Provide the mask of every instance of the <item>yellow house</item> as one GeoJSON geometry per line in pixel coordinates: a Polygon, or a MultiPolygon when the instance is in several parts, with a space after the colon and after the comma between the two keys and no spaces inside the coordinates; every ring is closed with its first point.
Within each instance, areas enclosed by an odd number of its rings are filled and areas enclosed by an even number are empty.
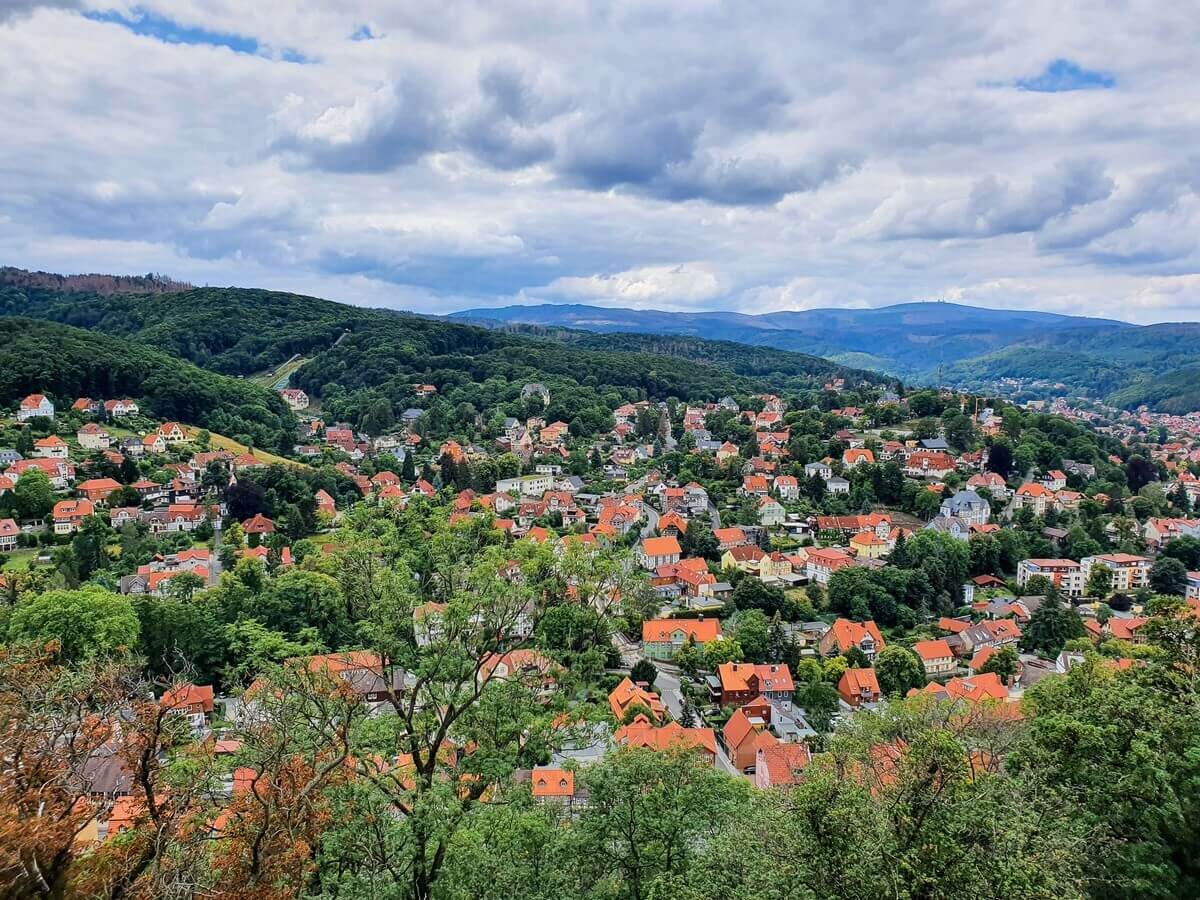
{"type": "Polygon", "coordinates": [[[759,573],[761,562],[767,558],[763,551],[756,546],[748,545],[731,548],[725,551],[721,558],[721,566],[728,569],[735,568],[748,573],[759,573]]]}
{"type": "Polygon", "coordinates": [[[888,545],[886,541],[879,538],[873,530],[868,530],[855,534],[850,540],[850,546],[858,559],[879,559],[888,552],[888,545]]]}

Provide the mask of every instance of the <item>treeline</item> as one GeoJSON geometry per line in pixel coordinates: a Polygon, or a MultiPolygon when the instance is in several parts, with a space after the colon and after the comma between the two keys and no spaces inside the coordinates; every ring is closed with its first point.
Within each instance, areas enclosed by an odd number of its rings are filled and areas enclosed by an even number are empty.
{"type": "MultiPolygon", "coordinates": [[[[804,355],[697,339],[644,335],[597,336],[570,332],[570,340],[551,340],[408,314],[356,308],[316,298],[259,290],[208,288],[157,296],[106,296],[41,287],[0,286],[0,314],[34,316],[136,340],[226,375],[247,375],[272,368],[297,354],[313,358],[292,376],[294,383],[322,401],[328,415],[357,425],[387,423],[416,402],[411,385],[424,381],[439,387],[441,411],[431,409],[430,419],[465,422],[517,399],[522,384],[536,380],[551,387],[552,401],[546,415],[572,423],[576,433],[591,433],[608,426],[608,409],[625,400],[678,398],[691,401],[714,400],[728,394],[820,388],[827,377],[869,380],[871,376],[804,355]]],[[[450,433],[433,427],[429,434],[450,433]]]]}
{"type": "Polygon", "coordinates": [[[116,293],[135,294],[152,294],[184,291],[193,287],[190,283],[175,280],[163,274],[151,273],[141,276],[124,276],[94,273],[67,275],[37,271],[31,271],[10,267],[0,267],[0,288],[10,287],[25,288],[46,288],[58,291],[85,291],[104,295],[116,293]]]}
{"type": "Polygon", "coordinates": [[[193,424],[262,448],[291,449],[296,421],[279,396],[256,385],[209,372],[137,343],[51,323],[12,318],[0,320],[0,396],[16,399],[34,391],[51,394],[60,406],[68,406],[78,395],[99,398],[133,397],[144,403],[144,412],[155,418],[193,424]]]}

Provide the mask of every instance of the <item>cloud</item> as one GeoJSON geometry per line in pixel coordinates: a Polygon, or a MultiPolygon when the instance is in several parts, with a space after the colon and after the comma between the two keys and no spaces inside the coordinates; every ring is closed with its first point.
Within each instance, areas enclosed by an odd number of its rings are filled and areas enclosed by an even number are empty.
{"type": "Polygon", "coordinates": [[[329,171],[377,173],[415,162],[438,146],[445,124],[432,91],[420,76],[407,76],[358,96],[348,104],[327,106],[313,115],[303,98],[291,96],[275,117],[284,133],[272,143],[273,149],[286,152],[311,167],[329,171]]]}
{"type": "Polygon", "coordinates": [[[910,185],[880,205],[868,226],[868,230],[885,239],[915,238],[930,239],[975,238],[1036,231],[1055,218],[1066,215],[1077,208],[1108,198],[1114,189],[1114,183],[1099,160],[1059,162],[1051,171],[1039,174],[1022,185],[990,175],[974,180],[964,192],[953,183],[935,199],[930,199],[922,186],[910,185]]]}
{"type": "Polygon", "coordinates": [[[568,299],[598,301],[627,305],[665,304],[669,307],[684,307],[720,296],[722,292],[722,285],[716,272],[707,265],[695,263],[683,263],[678,265],[645,267],[616,273],[579,277],[575,276],[559,278],[544,287],[530,291],[529,295],[568,299]]]}
{"type": "Polygon", "coordinates": [[[247,4],[229,0],[88,0],[79,4],[0,0],[0,109],[6,125],[0,168],[0,247],[5,263],[169,273],[198,282],[259,284],[432,312],[525,299],[745,310],[882,304],[961,291],[969,301],[1148,319],[1200,318],[1200,300],[1188,279],[1200,272],[1200,108],[1194,103],[1200,23],[1183,4],[1111,8],[1098,18],[1084,0],[1044,8],[1003,0],[970,17],[953,0],[831,5],[801,17],[788,5],[767,3],[751,17],[728,3],[643,3],[432,0],[247,4]]]}
{"type": "Polygon", "coordinates": [[[71,10],[80,8],[81,0],[0,0],[0,25],[31,15],[38,8],[71,10]]]}

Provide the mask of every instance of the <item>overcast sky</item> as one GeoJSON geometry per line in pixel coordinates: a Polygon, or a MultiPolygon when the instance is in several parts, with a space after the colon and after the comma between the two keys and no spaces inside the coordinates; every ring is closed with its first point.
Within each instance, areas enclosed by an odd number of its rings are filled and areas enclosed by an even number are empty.
{"type": "Polygon", "coordinates": [[[356,303],[441,312],[472,306],[562,301],[675,309],[767,310],[875,305],[927,298],[1108,316],[1143,322],[1200,319],[1200,17],[1190,2],[891,2],[781,3],[392,0],[153,0],[135,5],[79,0],[0,0],[0,263],[63,272],[164,273],[197,283],[281,288],[356,303]]]}

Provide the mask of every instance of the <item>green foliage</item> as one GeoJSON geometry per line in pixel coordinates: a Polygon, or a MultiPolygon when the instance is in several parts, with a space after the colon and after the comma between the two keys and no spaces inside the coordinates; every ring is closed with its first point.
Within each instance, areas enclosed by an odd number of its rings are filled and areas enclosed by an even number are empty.
{"type": "Polygon", "coordinates": [[[1021,646],[1027,651],[1040,653],[1046,656],[1056,656],[1067,642],[1085,634],[1082,622],[1075,610],[1065,605],[1052,592],[1033,614],[1023,633],[1021,646]]]}
{"type": "Polygon", "coordinates": [[[89,586],[78,590],[53,590],[22,600],[11,613],[7,638],[14,643],[35,642],[45,645],[57,641],[59,658],[69,664],[96,657],[107,656],[135,649],[138,639],[139,621],[128,598],[107,591],[101,588],[89,586]]]}
{"type": "Polygon", "coordinates": [[[885,696],[895,696],[904,697],[910,689],[923,687],[927,682],[924,667],[919,658],[912,651],[897,645],[889,645],[879,652],[874,661],[874,667],[881,692],[885,696]]]}
{"type": "Polygon", "coordinates": [[[147,413],[159,418],[197,425],[233,437],[241,436],[258,447],[289,450],[293,443],[294,417],[277,395],[252,383],[207,372],[160,351],[130,341],[45,322],[7,318],[0,321],[0,396],[20,396],[36,390],[48,393],[61,401],[81,395],[97,397],[137,397],[143,402],[147,413]]]}

